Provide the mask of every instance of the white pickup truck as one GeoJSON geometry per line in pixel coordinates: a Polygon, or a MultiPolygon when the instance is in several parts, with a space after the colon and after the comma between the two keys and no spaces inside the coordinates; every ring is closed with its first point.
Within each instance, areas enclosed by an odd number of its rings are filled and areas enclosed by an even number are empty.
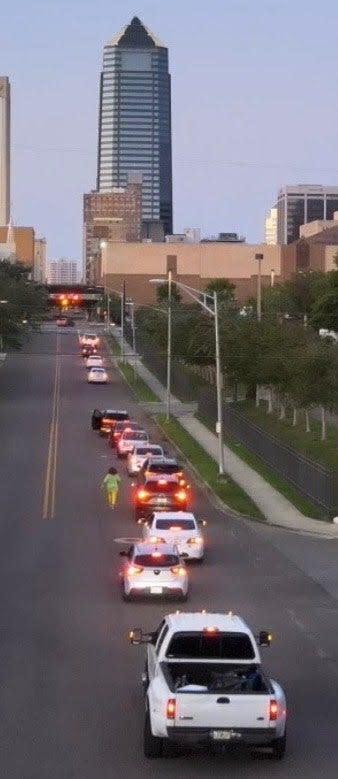
{"type": "Polygon", "coordinates": [[[164,746],[171,743],[204,745],[237,743],[250,748],[269,748],[272,758],[280,759],[284,756],[286,743],[286,703],[283,691],[278,683],[266,677],[262,669],[258,646],[268,646],[272,638],[268,631],[261,631],[257,639],[243,620],[235,615],[203,612],[193,613],[176,612],[165,617],[155,632],[145,633],[138,627],[129,632],[131,644],[148,644],[145,670],[142,678],[145,694],[144,752],[149,759],[165,756],[164,746]]]}

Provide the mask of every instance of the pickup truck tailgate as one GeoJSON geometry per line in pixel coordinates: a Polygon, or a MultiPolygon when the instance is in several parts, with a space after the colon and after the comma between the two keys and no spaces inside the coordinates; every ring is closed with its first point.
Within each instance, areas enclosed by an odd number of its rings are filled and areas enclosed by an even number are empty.
{"type": "Polygon", "coordinates": [[[270,696],[261,694],[239,695],[186,693],[176,694],[175,727],[228,728],[266,728],[270,726],[269,715],[270,696]]]}

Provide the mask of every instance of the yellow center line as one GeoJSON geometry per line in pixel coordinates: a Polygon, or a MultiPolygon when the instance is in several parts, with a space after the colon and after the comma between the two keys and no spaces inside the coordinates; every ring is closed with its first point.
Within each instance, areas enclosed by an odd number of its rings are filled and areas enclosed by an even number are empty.
{"type": "Polygon", "coordinates": [[[52,408],[52,414],[50,426],[48,451],[46,472],[44,488],[43,509],[43,519],[49,519],[53,518],[55,511],[56,472],[57,468],[58,433],[59,423],[60,386],[61,368],[60,341],[60,334],[57,334],[56,345],[56,356],[54,386],[52,408]]]}

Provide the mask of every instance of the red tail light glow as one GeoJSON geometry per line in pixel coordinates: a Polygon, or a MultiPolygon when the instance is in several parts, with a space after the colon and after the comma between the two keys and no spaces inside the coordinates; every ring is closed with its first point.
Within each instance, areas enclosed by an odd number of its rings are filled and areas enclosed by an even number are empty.
{"type": "Polygon", "coordinates": [[[203,633],[212,635],[219,632],[219,628],[212,626],[208,626],[204,628],[203,629],[203,633]]]}
{"type": "Polygon", "coordinates": [[[154,558],[158,559],[162,557],[162,554],[159,552],[153,552],[151,556],[153,557],[151,558],[154,558]]]}
{"type": "Polygon", "coordinates": [[[140,489],[139,491],[138,489],[137,495],[138,499],[142,501],[147,499],[148,496],[149,498],[149,493],[145,490],[144,489],[140,489]]]}
{"type": "Polygon", "coordinates": [[[186,500],[186,492],[183,490],[178,491],[180,492],[175,493],[175,495],[176,499],[182,502],[186,500]]]}
{"type": "Polygon", "coordinates": [[[127,574],[131,576],[133,575],[137,575],[143,572],[143,567],[131,564],[128,568],[127,570],[127,574]]]}
{"type": "Polygon", "coordinates": [[[270,721],[275,721],[277,720],[278,710],[278,705],[276,701],[277,700],[272,699],[270,700],[269,711],[269,717],[270,721]]]}
{"type": "Polygon", "coordinates": [[[162,485],[166,485],[167,484],[167,480],[165,479],[159,479],[158,482],[158,484],[162,485]]]}
{"type": "Polygon", "coordinates": [[[167,700],[166,713],[166,717],[171,720],[175,719],[176,713],[176,700],[173,698],[167,700]]]}

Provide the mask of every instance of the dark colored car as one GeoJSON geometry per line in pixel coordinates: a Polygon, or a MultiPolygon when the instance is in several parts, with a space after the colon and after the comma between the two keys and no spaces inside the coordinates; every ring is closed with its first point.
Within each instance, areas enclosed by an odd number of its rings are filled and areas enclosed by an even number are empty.
{"type": "Polygon", "coordinates": [[[75,321],[71,318],[67,318],[66,322],[66,326],[69,327],[74,327],[75,325],[75,321]]]}
{"type": "Polygon", "coordinates": [[[136,522],[141,518],[147,518],[153,511],[186,510],[188,501],[188,497],[187,490],[180,484],[178,479],[174,476],[167,475],[162,477],[154,476],[147,478],[142,485],[135,485],[133,492],[133,497],[136,522]]]}
{"type": "Polygon", "coordinates": [[[91,420],[91,425],[93,430],[99,430],[101,435],[105,435],[109,434],[111,430],[115,425],[117,421],[129,420],[129,413],[125,410],[120,410],[110,409],[104,410],[94,409],[91,420]]]}
{"type": "Polygon", "coordinates": [[[157,457],[153,458],[149,457],[145,462],[140,470],[137,479],[141,485],[147,478],[166,476],[164,475],[174,476],[178,479],[180,486],[187,487],[187,481],[182,466],[178,463],[176,459],[167,457],[157,457]]]}
{"type": "Polygon", "coordinates": [[[119,440],[121,436],[126,430],[130,431],[143,429],[141,425],[135,421],[127,420],[117,421],[114,427],[110,430],[108,439],[108,443],[112,448],[116,448],[119,440]]]}

